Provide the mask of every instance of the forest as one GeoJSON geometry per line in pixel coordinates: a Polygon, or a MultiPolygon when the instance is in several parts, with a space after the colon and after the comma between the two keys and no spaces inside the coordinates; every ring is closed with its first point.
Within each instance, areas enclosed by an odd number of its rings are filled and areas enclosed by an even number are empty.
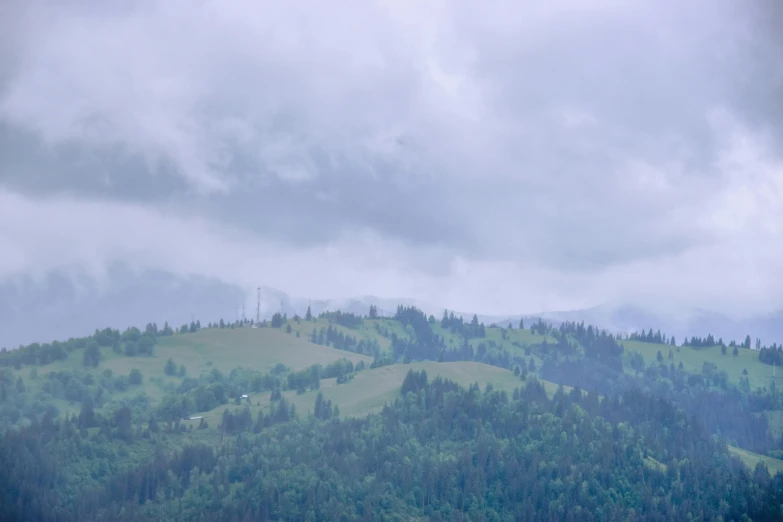
{"type": "Polygon", "coordinates": [[[99,330],[85,338],[28,346],[0,353],[0,519],[9,520],[473,520],[495,521],[714,520],[771,521],[783,518],[783,474],[775,466],[783,452],[783,437],[770,420],[783,406],[775,385],[750,387],[751,379],[778,347],[754,351],[740,343],[734,356],[690,340],[678,346],[673,338],[657,331],[620,337],[583,323],[486,325],[445,312],[440,321],[413,307],[399,307],[393,317],[380,317],[374,308],[365,317],[337,312],[290,318],[280,314],[261,324],[195,321],[177,328],[148,324],[145,329],[99,330]],[[217,343],[213,355],[228,357],[230,345],[248,337],[255,344],[235,346],[244,364],[227,370],[207,360],[196,374],[191,339],[217,343]],[[372,394],[384,371],[401,367],[403,377],[375,406],[358,409],[346,399],[372,394]],[[504,376],[496,382],[478,371],[456,381],[416,367],[425,363],[431,368],[493,368],[504,376]],[[752,355],[758,364],[735,379],[721,368],[752,355]],[[633,346],[658,352],[649,363],[633,346]],[[736,447],[757,456],[758,462],[750,466],[736,447]],[[690,352],[706,360],[695,372],[690,352]]]}

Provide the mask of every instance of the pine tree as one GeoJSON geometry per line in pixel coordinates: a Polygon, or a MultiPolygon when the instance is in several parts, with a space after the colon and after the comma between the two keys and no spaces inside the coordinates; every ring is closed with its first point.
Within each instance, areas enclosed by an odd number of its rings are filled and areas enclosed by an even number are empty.
{"type": "Polygon", "coordinates": [[[313,319],[313,314],[312,316],[310,305],[308,305],[305,317],[306,322],[307,321],[312,321],[313,319]]]}
{"type": "Polygon", "coordinates": [[[164,367],[164,372],[166,375],[171,376],[175,375],[177,371],[177,367],[175,363],[173,362],[172,358],[169,358],[166,363],[164,367]]]}

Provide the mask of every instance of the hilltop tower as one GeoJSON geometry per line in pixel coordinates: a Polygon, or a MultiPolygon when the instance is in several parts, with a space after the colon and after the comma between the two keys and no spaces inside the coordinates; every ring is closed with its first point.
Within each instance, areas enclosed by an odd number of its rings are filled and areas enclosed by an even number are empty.
{"type": "Polygon", "coordinates": [[[261,289],[259,286],[257,289],[257,299],[256,320],[256,324],[260,326],[260,293],[261,289]]]}

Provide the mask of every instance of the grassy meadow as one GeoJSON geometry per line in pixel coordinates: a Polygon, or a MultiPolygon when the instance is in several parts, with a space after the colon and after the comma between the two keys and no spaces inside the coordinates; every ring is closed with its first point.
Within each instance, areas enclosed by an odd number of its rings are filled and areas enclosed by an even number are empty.
{"type": "MultiPolygon", "coordinates": [[[[76,353],[64,361],[58,361],[36,369],[37,379],[30,378],[30,372],[21,373],[28,386],[36,387],[48,373],[64,370],[90,372],[97,380],[103,372],[111,371],[113,375],[128,375],[132,369],[140,369],[144,380],[143,392],[155,401],[163,397],[166,384],[177,385],[183,378],[164,374],[164,365],[170,357],[178,368],[183,364],[188,375],[196,377],[215,368],[225,373],[239,367],[268,372],[279,362],[294,370],[300,370],[315,364],[325,365],[344,358],[356,364],[363,360],[367,364],[372,362],[372,357],[313,344],[306,340],[273,328],[202,329],[194,333],[180,334],[159,338],[152,357],[146,356],[129,357],[106,348],[101,349],[101,362],[97,368],[84,368],[80,354],[76,353]]],[[[81,405],[57,399],[55,404],[62,413],[77,413],[81,405]]],[[[114,394],[114,398],[121,399],[137,395],[141,390],[137,387],[130,387],[127,391],[114,394]]]]}
{"type": "Polygon", "coordinates": [[[739,457],[752,471],[759,462],[763,462],[767,467],[771,475],[774,475],[780,472],[783,472],[783,460],[781,460],[761,455],[733,446],[727,446],[730,453],[738,457],[739,457]]]}
{"type": "MultiPolygon", "coordinates": [[[[292,389],[282,394],[296,406],[297,412],[301,415],[306,415],[313,411],[317,395],[322,392],[323,397],[339,407],[341,417],[359,417],[379,412],[385,404],[394,402],[399,396],[400,389],[408,371],[426,371],[429,379],[433,379],[439,376],[467,387],[475,383],[483,389],[489,384],[496,390],[503,390],[510,394],[517,388],[526,384],[509,370],[476,362],[421,362],[417,363],[391,365],[359,372],[348,383],[338,384],[334,378],[321,380],[321,389],[298,394],[292,389]]],[[[248,405],[254,417],[260,411],[268,412],[270,401],[270,392],[250,393],[248,401],[238,405],[232,404],[219,406],[213,410],[196,414],[204,417],[209,422],[219,422],[224,410],[237,411],[248,405]]],[[[552,382],[540,381],[549,395],[553,396],[559,386],[552,382]]],[[[200,420],[191,420],[184,423],[197,425],[200,420]]],[[[572,387],[564,386],[564,390],[570,391],[572,387]]]]}
{"type": "Polygon", "coordinates": [[[673,352],[675,366],[682,362],[684,370],[690,373],[700,373],[705,362],[713,362],[719,371],[725,371],[731,383],[738,384],[744,370],[747,369],[749,382],[752,390],[762,387],[769,386],[772,374],[772,367],[762,363],[758,360],[758,351],[740,348],[737,356],[732,356],[732,348],[727,348],[727,355],[722,355],[720,346],[716,346],[704,348],[694,348],[686,346],[674,347],[667,345],[627,340],[623,340],[622,344],[627,352],[635,351],[641,353],[647,366],[655,362],[659,350],[662,354],[667,365],[669,349],[673,352]]]}
{"type": "MultiPolygon", "coordinates": [[[[341,417],[359,417],[380,411],[386,403],[393,403],[398,396],[403,382],[409,371],[426,371],[429,379],[440,377],[454,381],[466,387],[476,383],[483,389],[488,385],[511,394],[515,388],[524,386],[524,382],[510,370],[475,362],[422,362],[418,363],[391,365],[373,369],[369,369],[356,373],[352,380],[339,385],[334,378],[321,380],[321,390],[314,390],[298,395],[295,390],[288,390],[282,394],[296,406],[297,411],[302,417],[313,411],[317,395],[322,392],[324,398],[339,406],[341,417]]],[[[266,411],[270,403],[270,392],[250,393],[247,403],[222,405],[210,411],[197,414],[206,418],[208,422],[219,421],[225,409],[238,410],[249,404],[252,414],[257,415],[258,411],[266,411]]],[[[543,381],[545,388],[551,396],[557,389],[558,385],[543,381]]],[[[200,421],[186,421],[195,425],[200,421]]]]}

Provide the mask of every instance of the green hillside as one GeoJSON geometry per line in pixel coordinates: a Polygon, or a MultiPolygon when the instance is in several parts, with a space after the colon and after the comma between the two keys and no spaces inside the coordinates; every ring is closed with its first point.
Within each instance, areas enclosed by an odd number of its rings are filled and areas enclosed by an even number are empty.
{"type": "MultiPolygon", "coordinates": [[[[345,335],[353,337],[358,341],[377,342],[385,352],[391,348],[391,336],[395,335],[401,339],[412,339],[416,334],[411,328],[402,326],[399,321],[387,318],[379,318],[375,319],[363,318],[359,324],[347,327],[325,317],[320,317],[311,321],[288,319],[284,324],[276,329],[304,339],[310,339],[314,332],[331,328],[345,335]]],[[[497,327],[485,327],[486,336],[479,338],[472,338],[467,341],[475,349],[483,343],[489,352],[496,354],[506,350],[513,354],[524,356],[524,347],[545,342],[552,343],[557,342],[552,336],[535,334],[528,329],[497,327]]],[[[458,349],[466,340],[459,333],[455,333],[436,322],[431,325],[433,333],[443,338],[448,349],[458,349]]]]}
{"type": "MultiPolygon", "coordinates": [[[[358,417],[378,412],[387,404],[392,404],[399,395],[402,384],[409,371],[426,371],[430,380],[439,377],[453,381],[465,388],[477,383],[483,391],[489,384],[496,390],[506,391],[510,396],[516,388],[525,387],[525,382],[508,370],[476,362],[422,362],[418,363],[391,365],[359,372],[346,383],[338,384],[334,378],[321,380],[320,389],[298,394],[293,389],[282,394],[294,404],[300,415],[305,415],[313,411],[316,399],[319,393],[339,408],[342,417],[358,417]]],[[[198,413],[197,417],[202,417],[211,422],[218,422],[225,410],[236,412],[248,405],[254,416],[260,411],[269,412],[270,392],[250,393],[247,401],[237,405],[232,404],[218,407],[210,411],[198,413]]],[[[546,381],[540,381],[551,398],[559,387],[559,385],[546,381]]],[[[184,421],[186,425],[197,425],[200,419],[184,421]]],[[[570,387],[564,385],[564,391],[571,391],[570,387]]]]}
{"type": "Polygon", "coordinates": [[[738,457],[752,470],[754,469],[759,462],[763,462],[767,466],[769,473],[773,476],[778,473],[783,472],[783,460],[773,458],[761,455],[739,448],[732,446],[727,446],[730,453],[738,457]]]}
{"type": "MultiPolygon", "coordinates": [[[[350,381],[344,384],[336,384],[333,379],[323,381],[321,387],[324,398],[339,406],[342,416],[359,416],[378,411],[387,403],[393,402],[398,395],[403,381],[409,371],[425,370],[430,379],[440,376],[466,387],[476,383],[483,389],[489,384],[496,389],[512,393],[514,389],[524,385],[511,371],[475,362],[453,362],[448,363],[424,362],[418,363],[391,365],[360,372],[350,381]]],[[[290,392],[289,398],[293,401],[299,411],[312,411],[318,391],[313,391],[300,395],[290,392]]]]}
{"type": "MultiPolygon", "coordinates": [[[[188,520],[212,509],[225,518],[271,519],[270,512],[256,512],[239,499],[262,492],[284,520],[341,518],[319,501],[336,483],[354,499],[374,498],[370,512],[346,497],[339,502],[355,520],[393,500],[403,520],[436,513],[418,501],[399,503],[414,480],[425,484],[434,465],[442,478],[458,476],[452,508],[472,513],[458,498],[476,493],[460,489],[477,475],[472,462],[487,462],[488,468],[479,471],[489,477],[505,462],[516,462],[506,473],[516,476],[532,461],[534,476],[518,490],[528,496],[536,483],[554,485],[537,503],[564,489],[551,475],[558,470],[569,470],[563,478],[583,499],[593,486],[609,479],[615,492],[632,483],[637,490],[628,500],[663,495],[648,510],[660,504],[673,487],[672,461],[686,478],[714,473],[716,491],[749,481],[732,455],[751,468],[763,461],[772,475],[783,469],[780,456],[781,404],[773,390],[753,394],[738,389],[717,373],[697,377],[706,361],[736,380],[742,374],[726,365],[743,363],[754,380],[765,368],[744,349],[737,358],[713,349],[674,348],[675,370],[654,363],[660,344],[621,341],[603,332],[574,325],[558,330],[538,324],[531,330],[436,322],[415,309],[399,310],[396,320],[327,315],[309,321],[279,317],[259,329],[244,325],[201,328],[195,323],[177,329],[103,330],[92,336],[0,354],[0,425],[6,449],[0,448],[0,464],[13,471],[12,482],[26,485],[25,492],[8,496],[7,506],[35,498],[51,516],[64,511],[77,520],[81,509],[103,519],[131,520],[154,519],[188,520]],[[647,367],[643,373],[631,370],[628,352],[642,353],[647,367]],[[41,483],[55,483],[59,497],[35,497],[41,483]],[[568,392],[574,385],[599,395],[555,395],[560,385],[568,392]],[[403,383],[416,401],[398,401],[403,383]],[[316,518],[295,507],[301,504],[320,514],[316,518]],[[274,501],[273,487],[291,498],[274,501]],[[655,473],[655,480],[638,482],[639,475],[655,473]],[[40,450],[29,451],[30,440],[41,441],[40,450]],[[613,462],[617,444],[625,457],[613,462]],[[412,479],[410,463],[416,461],[419,471],[412,479]],[[397,491],[390,497],[384,493],[392,482],[397,491]],[[482,393],[467,391],[475,382],[482,393]],[[726,440],[743,447],[726,448],[726,440]],[[665,486],[648,489],[657,480],[665,486]]],[[[498,493],[492,506],[504,506],[503,491],[487,479],[479,487],[498,493]]],[[[23,505],[28,518],[37,519],[37,503],[23,505]]]]}
{"type": "Polygon", "coordinates": [[[670,349],[673,354],[675,368],[682,361],[684,371],[691,373],[701,373],[705,362],[714,363],[719,371],[725,371],[731,383],[738,384],[743,374],[743,370],[747,370],[748,379],[752,390],[761,387],[769,386],[772,373],[771,366],[759,362],[758,351],[740,348],[737,356],[732,355],[732,348],[728,348],[724,356],[720,346],[697,348],[688,346],[674,347],[667,345],[628,340],[623,340],[622,344],[626,351],[636,351],[642,354],[647,365],[655,362],[659,350],[662,354],[665,364],[669,364],[668,355],[670,349]]]}
{"type": "Polygon", "coordinates": [[[330,327],[341,333],[366,342],[376,341],[384,351],[390,349],[390,336],[393,333],[402,338],[406,338],[410,335],[397,321],[386,319],[363,319],[360,325],[350,328],[336,323],[322,316],[311,321],[289,319],[284,326],[278,329],[284,331],[290,326],[292,335],[298,335],[303,339],[310,339],[313,333],[330,327]],[[382,335],[380,331],[388,332],[389,335],[382,335]]]}
{"type": "MultiPolygon", "coordinates": [[[[191,334],[161,338],[156,347],[156,358],[165,360],[170,357],[177,363],[185,364],[189,374],[197,375],[201,372],[215,367],[225,372],[240,366],[268,372],[277,364],[281,363],[295,370],[300,370],[314,364],[325,365],[345,357],[355,363],[360,361],[371,362],[371,357],[343,351],[323,346],[315,345],[302,338],[298,338],[270,328],[238,328],[236,329],[203,329],[191,334]]],[[[152,362],[149,371],[154,371],[152,362]]]]}
{"type": "MultiPolygon", "coordinates": [[[[114,400],[128,399],[142,392],[154,401],[160,400],[167,391],[181,383],[180,367],[184,367],[185,375],[195,377],[215,369],[226,374],[238,367],[268,373],[279,363],[295,371],[317,364],[326,365],[344,358],[356,364],[362,361],[366,364],[373,362],[371,357],[315,344],[276,329],[244,327],[246,328],[201,329],[196,332],[158,338],[152,356],[128,356],[103,347],[100,351],[100,364],[96,367],[85,367],[79,353],[75,354],[62,361],[56,361],[34,370],[35,379],[30,377],[31,372],[19,372],[30,391],[40,391],[48,374],[65,371],[92,375],[94,382],[100,382],[107,373],[116,378],[129,375],[132,370],[139,370],[143,378],[143,386],[129,386],[124,390],[115,390],[112,396],[114,400]],[[175,375],[167,375],[163,369],[170,358],[178,369],[175,375]]],[[[80,402],[52,399],[60,412],[70,414],[79,412],[80,402]]]]}
{"type": "MultiPolygon", "coordinates": [[[[490,351],[496,353],[505,350],[518,355],[523,355],[524,347],[545,342],[554,343],[555,339],[551,336],[535,334],[528,329],[519,329],[515,327],[511,329],[500,327],[485,327],[486,336],[479,338],[468,339],[468,343],[476,350],[480,344],[484,343],[490,351]]],[[[458,348],[464,341],[462,336],[452,332],[436,323],[432,328],[434,333],[445,338],[447,345],[452,348],[458,348]]]]}

